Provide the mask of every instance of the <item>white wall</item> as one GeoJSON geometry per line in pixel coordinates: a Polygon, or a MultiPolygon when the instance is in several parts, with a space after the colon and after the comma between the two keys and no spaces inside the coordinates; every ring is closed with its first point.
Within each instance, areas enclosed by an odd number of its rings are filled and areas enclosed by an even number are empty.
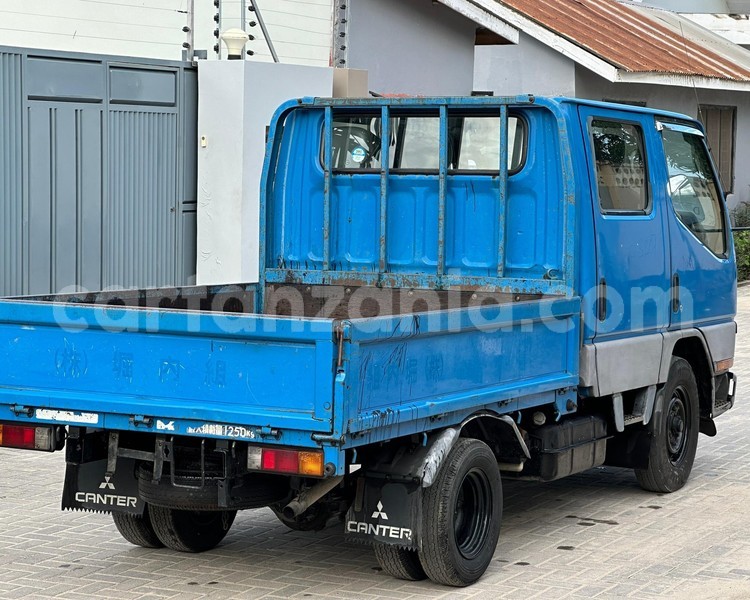
{"type": "Polygon", "coordinates": [[[729,7],[726,0],[629,0],[635,3],[664,9],[676,12],[686,12],[697,13],[701,12],[710,13],[716,13],[729,12],[729,7]]]}
{"type": "MultiPolygon", "coordinates": [[[[187,39],[181,28],[187,24],[187,0],[1,0],[0,5],[0,45],[179,60],[182,55],[182,43],[187,39]]],[[[329,66],[332,0],[258,0],[263,15],[282,62],[323,66],[329,66]]],[[[216,40],[213,36],[215,9],[211,0],[195,0],[195,21],[196,47],[207,49],[209,58],[215,58],[212,48],[216,40]]],[[[223,29],[240,25],[240,3],[236,0],[222,0],[223,29]]],[[[257,39],[247,47],[256,51],[253,61],[270,61],[271,57],[263,40],[260,27],[250,29],[257,39]]]]}
{"type": "Polygon", "coordinates": [[[745,14],[750,13],[750,0],[629,0],[633,2],[681,13],[708,14],[745,14]]]}
{"type": "Polygon", "coordinates": [[[745,45],[750,44],[750,21],[746,19],[734,19],[728,15],[700,14],[684,14],[687,18],[736,44],[745,45]]]}
{"type": "Polygon", "coordinates": [[[535,39],[521,32],[518,45],[477,46],[475,50],[474,89],[493,92],[497,95],[517,95],[524,94],[573,96],[575,92],[575,66],[573,62],[535,39]]]}
{"type": "Polygon", "coordinates": [[[181,30],[186,22],[185,16],[177,11],[181,2],[173,0],[151,0],[144,2],[125,0],[121,3],[87,0],[36,0],[0,1],[0,45],[60,50],[173,59],[178,59],[181,54],[181,45],[185,38],[181,30]],[[133,4],[132,8],[120,4],[133,4]]]}
{"type": "Polygon", "coordinates": [[[287,99],[304,96],[330,96],[332,92],[333,70],[329,68],[233,61],[201,61],[199,65],[198,164],[198,208],[197,281],[198,285],[255,282],[258,278],[259,256],[259,189],[264,157],[266,128],[276,108],[287,99]],[[205,135],[205,148],[199,140],[205,135]]]}
{"type": "Polygon", "coordinates": [[[476,24],[442,5],[428,0],[349,0],[350,12],[348,38],[348,68],[368,70],[370,90],[383,94],[448,95],[468,95],[472,92],[473,72],[473,58],[476,24]]]}
{"type": "MultiPolygon", "coordinates": [[[[258,4],[276,50],[282,63],[318,66],[329,66],[330,62],[332,31],[332,0],[257,0],[258,4]]],[[[196,48],[208,49],[208,59],[216,58],[212,48],[216,41],[213,32],[216,27],[214,20],[215,8],[211,0],[195,0],[196,14],[196,48]]],[[[271,62],[272,58],[259,26],[250,27],[246,24],[252,20],[258,21],[249,10],[244,10],[246,17],[244,29],[251,33],[256,39],[247,45],[247,49],[256,52],[249,60],[265,62],[271,62]]],[[[222,0],[222,15],[221,30],[236,27],[242,28],[241,14],[241,3],[236,0],[222,0]]],[[[222,57],[226,56],[225,49],[222,44],[222,57]]]]}

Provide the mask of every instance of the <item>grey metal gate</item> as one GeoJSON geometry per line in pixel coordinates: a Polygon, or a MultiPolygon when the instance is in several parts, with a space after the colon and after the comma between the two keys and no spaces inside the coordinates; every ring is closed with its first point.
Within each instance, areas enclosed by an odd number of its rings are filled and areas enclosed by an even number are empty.
{"type": "Polygon", "coordinates": [[[150,287],[188,284],[195,271],[196,217],[197,71],[188,63],[17,49],[0,47],[0,295],[43,294],[76,286],[91,290],[118,287],[150,287]]]}

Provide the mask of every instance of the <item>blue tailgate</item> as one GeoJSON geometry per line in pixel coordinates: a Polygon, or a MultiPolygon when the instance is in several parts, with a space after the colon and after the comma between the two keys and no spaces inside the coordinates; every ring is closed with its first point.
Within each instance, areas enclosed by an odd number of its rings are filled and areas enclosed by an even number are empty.
{"type": "MultiPolygon", "coordinates": [[[[131,423],[148,416],[166,422],[180,419],[199,424],[222,423],[252,427],[252,431],[270,428],[331,432],[335,355],[334,321],[148,309],[4,301],[0,303],[0,420],[46,408],[97,414],[98,421],[89,425],[116,427],[126,415],[131,423]]],[[[51,420],[66,422],[64,413],[40,412],[51,420]]]]}

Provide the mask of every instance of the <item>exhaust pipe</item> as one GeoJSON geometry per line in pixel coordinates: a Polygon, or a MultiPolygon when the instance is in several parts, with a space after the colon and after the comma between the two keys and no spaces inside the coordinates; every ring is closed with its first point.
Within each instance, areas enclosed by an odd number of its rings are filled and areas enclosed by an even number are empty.
{"type": "Polygon", "coordinates": [[[283,508],[282,514],[288,519],[292,519],[304,513],[309,507],[335,488],[343,481],[344,476],[338,476],[332,478],[326,479],[318,483],[312,487],[303,491],[299,495],[283,508]]]}

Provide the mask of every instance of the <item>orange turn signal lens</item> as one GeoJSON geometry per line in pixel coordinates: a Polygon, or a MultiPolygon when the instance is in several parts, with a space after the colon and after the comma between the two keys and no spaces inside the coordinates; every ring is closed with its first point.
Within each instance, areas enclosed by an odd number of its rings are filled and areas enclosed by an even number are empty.
{"type": "Polygon", "coordinates": [[[733,358],[731,358],[718,361],[715,365],[715,373],[723,373],[729,370],[733,365],[733,358]]]}
{"type": "Polygon", "coordinates": [[[324,471],[323,458],[323,452],[299,452],[299,473],[303,475],[318,476],[323,476],[324,471]]]}

